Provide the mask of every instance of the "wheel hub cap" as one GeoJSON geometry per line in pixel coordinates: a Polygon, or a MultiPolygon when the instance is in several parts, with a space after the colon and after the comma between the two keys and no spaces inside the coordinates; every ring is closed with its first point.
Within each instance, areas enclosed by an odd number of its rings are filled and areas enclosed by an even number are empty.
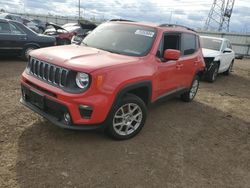
{"type": "Polygon", "coordinates": [[[117,110],[113,119],[113,125],[114,129],[119,135],[123,135],[123,136],[131,134],[140,126],[142,119],[142,111],[140,107],[137,104],[133,103],[129,103],[122,106],[117,110]]]}
{"type": "Polygon", "coordinates": [[[195,80],[193,83],[193,84],[190,91],[190,99],[193,99],[197,92],[199,84],[198,80],[195,80]]]}

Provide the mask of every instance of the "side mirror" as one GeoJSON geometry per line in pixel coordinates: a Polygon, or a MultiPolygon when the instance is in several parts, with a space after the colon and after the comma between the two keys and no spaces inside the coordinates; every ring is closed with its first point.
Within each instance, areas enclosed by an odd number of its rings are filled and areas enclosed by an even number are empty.
{"type": "Polygon", "coordinates": [[[223,51],[223,53],[231,53],[233,51],[229,48],[225,48],[223,51]]]}
{"type": "Polygon", "coordinates": [[[169,60],[178,60],[180,58],[181,54],[179,50],[169,49],[168,49],[164,51],[164,57],[163,55],[164,59],[169,60]]]}

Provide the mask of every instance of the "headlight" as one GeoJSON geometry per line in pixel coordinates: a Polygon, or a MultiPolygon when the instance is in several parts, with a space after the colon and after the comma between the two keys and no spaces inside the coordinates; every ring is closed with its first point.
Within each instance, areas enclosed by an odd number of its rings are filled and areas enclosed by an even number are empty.
{"type": "Polygon", "coordinates": [[[76,76],[76,83],[79,88],[84,89],[88,87],[90,81],[89,76],[88,74],[84,73],[82,73],[78,72],[76,76]]]}

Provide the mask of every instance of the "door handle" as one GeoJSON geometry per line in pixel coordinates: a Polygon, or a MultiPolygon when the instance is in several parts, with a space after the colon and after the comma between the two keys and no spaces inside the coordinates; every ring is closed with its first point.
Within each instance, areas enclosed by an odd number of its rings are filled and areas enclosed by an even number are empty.
{"type": "Polygon", "coordinates": [[[195,60],[197,61],[194,61],[194,65],[197,66],[200,61],[199,60],[195,60]]]}
{"type": "Polygon", "coordinates": [[[177,69],[181,69],[183,66],[183,64],[177,64],[176,67],[177,69]]]}
{"type": "Polygon", "coordinates": [[[20,36],[19,39],[23,40],[27,40],[27,37],[25,36],[20,36]]]}

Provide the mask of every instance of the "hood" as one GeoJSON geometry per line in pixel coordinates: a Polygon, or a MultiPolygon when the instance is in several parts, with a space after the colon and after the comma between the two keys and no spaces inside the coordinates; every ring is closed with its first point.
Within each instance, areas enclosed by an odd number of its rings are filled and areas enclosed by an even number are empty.
{"type": "Polygon", "coordinates": [[[213,50],[204,48],[202,48],[202,52],[204,57],[215,57],[219,55],[220,55],[220,51],[213,50]]]}
{"type": "Polygon", "coordinates": [[[55,28],[55,30],[63,30],[68,31],[66,30],[62,27],[58,25],[51,22],[50,22],[45,25],[47,26],[51,26],[55,28]]]}
{"type": "Polygon", "coordinates": [[[112,53],[94,48],[76,45],[63,45],[65,46],[60,46],[45,48],[34,50],[30,53],[31,56],[40,60],[70,69],[84,72],[89,73],[98,69],[124,64],[135,62],[137,62],[141,59],[138,57],[128,56],[112,53]]]}

